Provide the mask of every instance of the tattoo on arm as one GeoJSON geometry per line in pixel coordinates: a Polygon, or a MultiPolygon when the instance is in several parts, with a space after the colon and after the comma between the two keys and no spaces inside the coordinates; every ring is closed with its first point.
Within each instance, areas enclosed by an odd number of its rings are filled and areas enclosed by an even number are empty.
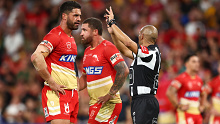
{"type": "Polygon", "coordinates": [[[114,66],[114,68],[117,72],[115,77],[115,81],[110,90],[110,93],[115,94],[116,94],[123,85],[128,74],[128,73],[127,69],[128,70],[127,66],[123,60],[122,62],[120,62],[114,66]]]}

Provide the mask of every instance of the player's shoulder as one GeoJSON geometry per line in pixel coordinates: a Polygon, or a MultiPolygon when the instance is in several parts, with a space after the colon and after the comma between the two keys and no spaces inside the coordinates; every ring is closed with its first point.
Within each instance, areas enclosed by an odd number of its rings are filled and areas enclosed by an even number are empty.
{"type": "Polygon", "coordinates": [[[203,82],[203,79],[202,81],[201,77],[198,76],[200,75],[196,75],[196,79],[201,82],[203,82]]]}
{"type": "Polygon", "coordinates": [[[53,36],[57,38],[61,36],[63,32],[62,31],[59,26],[55,27],[46,35],[48,35],[53,36]]]}
{"type": "Polygon", "coordinates": [[[213,78],[210,82],[210,83],[214,83],[212,84],[216,83],[220,83],[220,76],[217,76],[213,78]]]}
{"type": "Polygon", "coordinates": [[[178,75],[175,79],[179,80],[183,80],[188,78],[188,76],[186,72],[182,72],[182,73],[178,75]]]}
{"type": "Polygon", "coordinates": [[[91,46],[89,46],[85,49],[84,53],[88,51],[89,49],[90,51],[91,46]]]}
{"type": "Polygon", "coordinates": [[[157,48],[159,51],[159,47],[155,44],[156,45],[150,45],[147,47],[148,51],[155,51],[157,48]]]}
{"type": "Polygon", "coordinates": [[[114,44],[107,40],[103,40],[105,41],[102,41],[101,45],[103,46],[101,47],[112,46],[116,46],[114,44]]]}

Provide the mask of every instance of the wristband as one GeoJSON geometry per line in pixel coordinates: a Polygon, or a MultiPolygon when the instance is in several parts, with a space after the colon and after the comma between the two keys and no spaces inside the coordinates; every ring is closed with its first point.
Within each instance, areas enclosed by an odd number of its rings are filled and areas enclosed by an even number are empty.
{"type": "Polygon", "coordinates": [[[109,25],[110,28],[113,24],[117,24],[116,23],[115,19],[111,19],[110,22],[109,20],[107,24],[109,25]]]}

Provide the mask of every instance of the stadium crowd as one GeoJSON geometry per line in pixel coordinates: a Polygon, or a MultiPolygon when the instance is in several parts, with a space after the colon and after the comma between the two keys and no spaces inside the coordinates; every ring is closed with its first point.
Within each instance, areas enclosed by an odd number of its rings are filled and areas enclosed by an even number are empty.
{"type": "MultiPolygon", "coordinates": [[[[158,28],[159,36],[157,43],[161,50],[162,64],[159,80],[159,86],[157,96],[160,106],[160,114],[169,111],[174,116],[173,123],[175,123],[174,109],[165,94],[166,89],[175,77],[185,70],[183,60],[187,54],[196,52],[199,57],[201,63],[199,74],[205,84],[209,82],[213,77],[218,75],[217,69],[220,58],[220,0],[76,0],[82,5],[82,21],[89,17],[95,17],[101,19],[104,25],[105,22],[104,14],[107,7],[111,6],[114,10],[116,21],[118,26],[135,41],[138,41],[138,32],[140,28],[147,24],[151,24],[158,28]]],[[[59,6],[65,0],[0,0],[0,124],[9,123],[45,123],[44,114],[41,105],[41,90],[43,86],[43,81],[35,70],[30,60],[31,53],[33,53],[37,46],[42,41],[44,35],[54,27],[59,25],[59,6]]],[[[118,122],[122,124],[131,124],[130,109],[130,99],[128,90],[129,84],[127,79],[121,91],[121,95],[123,103],[123,107],[118,122]]],[[[79,93],[80,98],[78,120],[78,124],[86,124],[88,119],[89,102],[89,98],[85,89],[79,93]]],[[[81,30],[80,27],[77,31],[73,31],[73,35],[77,43],[78,54],[77,59],[78,72],[82,72],[82,60],[84,49],[87,47],[82,45],[79,34],[81,30]]],[[[105,24],[104,27],[103,38],[112,41],[108,33],[105,24]]],[[[204,123],[208,123],[209,114],[206,111],[202,114],[204,119],[204,123]]],[[[129,67],[131,63],[131,59],[124,58],[129,67]]]]}

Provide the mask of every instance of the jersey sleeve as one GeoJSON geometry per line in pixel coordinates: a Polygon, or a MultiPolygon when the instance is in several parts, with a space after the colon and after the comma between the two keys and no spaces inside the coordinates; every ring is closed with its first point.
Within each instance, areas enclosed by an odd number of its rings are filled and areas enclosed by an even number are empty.
{"type": "Polygon", "coordinates": [[[175,87],[177,90],[181,88],[182,84],[181,82],[182,82],[180,77],[179,76],[177,77],[171,82],[171,86],[175,87]]]}
{"type": "Polygon", "coordinates": [[[108,44],[110,45],[105,46],[104,53],[104,55],[109,62],[110,62],[113,67],[118,63],[125,60],[123,58],[121,55],[118,50],[113,44],[108,44]]]}
{"type": "Polygon", "coordinates": [[[53,51],[53,47],[54,48],[59,44],[60,38],[55,34],[47,34],[43,39],[43,41],[39,44],[41,44],[47,47],[50,53],[53,51]]]}
{"type": "Polygon", "coordinates": [[[212,93],[213,85],[213,81],[208,82],[204,87],[204,89],[208,94],[212,93]]]}

